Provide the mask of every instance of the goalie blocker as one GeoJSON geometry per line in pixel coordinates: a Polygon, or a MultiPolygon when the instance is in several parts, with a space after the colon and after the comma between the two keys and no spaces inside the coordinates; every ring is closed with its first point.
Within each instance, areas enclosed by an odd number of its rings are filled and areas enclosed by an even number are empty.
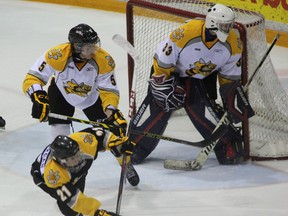
{"type": "MultiPolygon", "coordinates": [[[[186,99],[183,105],[177,108],[184,107],[185,111],[195,127],[203,137],[204,139],[210,136],[216,126],[205,114],[205,108],[207,108],[215,120],[218,122],[226,110],[230,113],[229,117],[235,122],[239,122],[246,118],[253,116],[254,113],[243,91],[239,91],[242,89],[240,82],[236,82],[232,84],[228,84],[223,88],[221,88],[221,94],[225,109],[225,110],[215,102],[217,95],[216,85],[217,73],[214,73],[202,80],[191,78],[180,78],[176,84],[184,87],[186,94],[186,99]],[[232,91],[234,95],[230,95],[232,91]],[[236,99],[238,103],[234,103],[236,99]]],[[[156,100],[151,91],[150,90],[135,116],[137,117],[137,121],[132,121],[131,129],[139,130],[162,135],[167,127],[168,121],[174,109],[164,111],[155,100],[156,100]],[[144,111],[150,105],[150,115],[141,126],[137,125],[143,115],[144,111]]],[[[214,150],[217,158],[220,164],[238,164],[244,160],[243,140],[242,139],[241,129],[235,127],[231,124],[228,129],[228,131],[219,141],[214,150]]],[[[138,164],[144,161],[155,148],[160,141],[139,135],[131,135],[130,137],[137,145],[131,157],[132,164],[138,164]]]]}

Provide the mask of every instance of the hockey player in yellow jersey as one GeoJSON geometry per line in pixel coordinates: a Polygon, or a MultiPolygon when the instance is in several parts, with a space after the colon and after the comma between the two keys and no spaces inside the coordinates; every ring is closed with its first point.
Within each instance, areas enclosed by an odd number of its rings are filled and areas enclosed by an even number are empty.
{"type": "MultiPolygon", "coordinates": [[[[134,142],[128,142],[128,138],[124,136],[120,137],[108,131],[104,130],[100,127],[95,127],[93,128],[87,128],[79,132],[74,133],[69,136],[58,135],[53,142],[45,148],[32,165],[31,172],[34,182],[38,186],[52,197],[56,199],[59,208],[63,215],[68,216],[80,216],[84,215],[95,216],[117,216],[115,213],[100,209],[101,202],[95,198],[89,197],[84,194],[85,180],[89,170],[94,160],[96,160],[99,152],[103,152],[109,150],[116,156],[118,160],[122,160],[123,153],[127,154],[127,160],[129,160],[134,147],[134,142]]],[[[110,169],[108,165],[106,169],[110,169]]]]}
{"type": "MultiPolygon", "coordinates": [[[[33,104],[32,109],[32,117],[39,119],[40,122],[48,121],[51,126],[51,142],[58,135],[69,135],[71,120],[64,120],[48,117],[49,112],[69,116],[73,116],[76,108],[82,110],[89,120],[93,121],[104,120],[108,124],[115,124],[120,129],[117,135],[125,134],[127,122],[118,107],[119,101],[119,90],[116,82],[114,70],[115,70],[115,63],[110,54],[101,48],[101,43],[97,33],[88,24],[79,24],[70,30],[68,36],[69,42],[61,44],[51,48],[38,58],[28,72],[23,83],[23,91],[31,100],[33,104]],[[49,83],[48,94],[42,87],[49,83]]],[[[128,181],[133,185],[139,184],[139,177],[131,164],[128,164],[128,170],[127,177],[131,177],[128,181]]]]}
{"type": "MultiPolygon", "coordinates": [[[[241,83],[242,67],[241,68],[242,43],[236,31],[232,28],[235,20],[235,14],[230,8],[220,4],[216,4],[208,10],[206,19],[193,19],[184,24],[172,32],[169,36],[159,43],[154,56],[148,95],[144,101],[151,101],[149,105],[152,107],[150,116],[140,126],[132,124],[132,129],[147,131],[162,134],[173,111],[183,107],[195,127],[204,138],[210,136],[215,127],[215,122],[219,121],[224,112],[228,111],[229,116],[234,123],[238,123],[254,115],[254,113],[243,91],[241,83]],[[224,106],[222,107],[215,103],[217,96],[217,91],[216,84],[217,76],[220,86],[220,93],[224,106]],[[208,118],[207,115],[208,110],[214,119],[208,118]]],[[[215,153],[220,164],[237,164],[243,161],[244,156],[242,136],[240,130],[231,124],[228,133],[222,137],[215,148],[215,153]]],[[[152,139],[135,135],[130,138],[138,143],[131,158],[133,164],[139,164],[153,151],[158,144],[159,140],[152,139]]],[[[137,110],[143,111],[141,107],[137,110]]]]}

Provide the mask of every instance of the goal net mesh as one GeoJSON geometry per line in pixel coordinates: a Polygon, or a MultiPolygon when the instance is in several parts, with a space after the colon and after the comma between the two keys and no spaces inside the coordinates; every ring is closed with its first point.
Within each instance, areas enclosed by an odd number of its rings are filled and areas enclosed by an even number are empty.
{"type": "MultiPolygon", "coordinates": [[[[187,20],[195,18],[205,18],[207,11],[214,3],[206,1],[188,0],[129,0],[127,6],[127,38],[133,44],[140,54],[140,60],[133,73],[133,62],[129,58],[129,70],[130,88],[132,77],[135,79],[136,105],[136,110],[146,96],[153,56],[159,42],[169,35],[169,34],[187,20]]],[[[248,95],[251,105],[256,113],[249,121],[243,123],[243,131],[245,143],[245,150],[252,159],[288,159],[288,100],[287,95],[281,85],[269,55],[249,86],[248,95]]],[[[262,15],[254,12],[248,11],[242,9],[232,8],[236,15],[236,22],[235,27],[238,31],[244,45],[242,81],[244,85],[257,67],[268,47],[267,46],[265,28],[265,21],[262,15]]]]}

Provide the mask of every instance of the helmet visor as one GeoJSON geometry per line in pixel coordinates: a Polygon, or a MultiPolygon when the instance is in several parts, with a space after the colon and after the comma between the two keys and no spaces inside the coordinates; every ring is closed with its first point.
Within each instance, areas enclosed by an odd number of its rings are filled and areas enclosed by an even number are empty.
{"type": "Polygon", "coordinates": [[[231,28],[233,28],[234,24],[234,22],[231,22],[227,23],[218,23],[218,30],[226,34],[227,34],[229,33],[231,28]]]}
{"type": "Polygon", "coordinates": [[[85,159],[83,153],[80,151],[79,151],[73,156],[69,157],[65,159],[62,159],[61,162],[70,172],[78,172],[85,164],[85,159]]]}
{"type": "Polygon", "coordinates": [[[101,47],[101,44],[99,40],[97,43],[75,43],[74,45],[76,53],[79,53],[81,57],[81,58],[85,59],[89,59],[93,57],[93,55],[95,55],[97,51],[99,51],[101,47]]]}

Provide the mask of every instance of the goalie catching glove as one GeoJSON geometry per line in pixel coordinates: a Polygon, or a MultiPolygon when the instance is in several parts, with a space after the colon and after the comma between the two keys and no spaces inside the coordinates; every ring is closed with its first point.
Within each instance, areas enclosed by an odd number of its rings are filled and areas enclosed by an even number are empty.
{"type": "Polygon", "coordinates": [[[228,113],[229,118],[231,119],[233,123],[238,123],[243,121],[248,118],[252,117],[255,114],[246,96],[242,86],[239,81],[235,81],[235,82],[227,84],[220,86],[220,92],[224,106],[228,113]]]}
{"type": "Polygon", "coordinates": [[[37,90],[39,91],[35,91],[31,96],[31,99],[33,103],[32,110],[32,117],[35,118],[39,119],[40,122],[44,122],[48,120],[48,115],[50,110],[49,103],[48,95],[47,95],[46,91],[41,90],[37,90]]]}
{"type": "Polygon", "coordinates": [[[111,132],[112,132],[116,135],[121,137],[125,136],[127,127],[127,122],[124,116],[120,110],[116,109],[115,110],[111,110],[112,112],[112,114],[106,119],[105,123],[109,125],[114,125],[117,127],[111,128],[110,127],[111,132]]]}
{"type": "Polygon", "coordinates": [[[176,84],[175,77],[169,78],[171,79],[164,80],[164,75],[159,77],[154,76],[148,81],[150,85],[150,89],[154,99],[157,104],[166,112],[173,111],[171,110],[176,110],[182,107],[185,101],[185,95],[186,97],[185,91],[181,86],[176,84]]]}

